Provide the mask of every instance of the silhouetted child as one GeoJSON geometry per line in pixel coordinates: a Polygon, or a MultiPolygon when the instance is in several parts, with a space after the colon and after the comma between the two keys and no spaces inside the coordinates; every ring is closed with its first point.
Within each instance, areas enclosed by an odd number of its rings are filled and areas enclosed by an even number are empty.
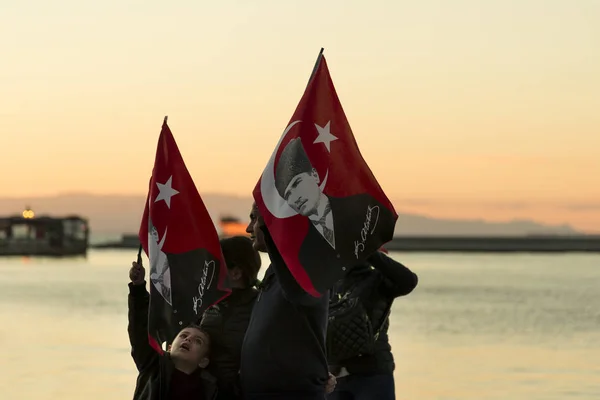
{"type": "Polygon", "coordinates": [[[216,398],[217,392],[216,380],[204,369],[209,363],[210,336],[197,325],[191,325],[184,328],[178,333],[173,342],[162,355],[151,347],[148,340],[148,318],[149,294],[145,285],[145,269],[134,261],[129,274],[131,280],[129,287],[130,291],[128,296],[129,318],[128,330],[131,346],[131,354],[139,373],[134,394],[134,400],[212,400],[216,398]]]}

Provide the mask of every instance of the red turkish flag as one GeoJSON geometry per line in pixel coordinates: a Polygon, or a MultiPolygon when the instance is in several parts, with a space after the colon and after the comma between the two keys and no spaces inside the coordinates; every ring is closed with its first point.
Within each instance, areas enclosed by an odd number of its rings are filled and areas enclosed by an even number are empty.
{"type": "Polygon", "coordinates": [[[205,309],[220,301],[231,293],[226,266],[215,227],[188,171],[165,118],[159,138],[155,161],[144,212],[139,232],[139,238],[150,262],[149,280],[150,284],[150,298],[148,327],[150,344],[161,354],[161,343],[171,342],[179,331],[191,323],[199,321],[205,309]]]}
{"type": "Polygon", "coordinates": [[[368,256],[392,239],[397,216],[396,211],[376,180],[361,154],[337,95],[324,57],[320,56],[310,81],[290,121],[274,151],[253,192],[254,199],[269,231],[288,268],[302,288],[315,297],[322,295],[353,266],[364,261],[368,256]]]}

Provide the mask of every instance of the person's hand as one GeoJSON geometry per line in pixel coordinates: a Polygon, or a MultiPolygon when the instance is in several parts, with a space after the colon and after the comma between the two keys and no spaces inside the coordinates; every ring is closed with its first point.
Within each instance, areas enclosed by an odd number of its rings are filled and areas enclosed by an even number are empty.
{"type": "Polygon", "coordinates": [[[329,394],[333,392],[337,383],[336,378],[333,374],[329,373],[329,378],[326,384],[326,393],[329,394]]]}
{"type": "Polygon", "coordinates": [[[129,277],[131,281],[134,285],[140,285],[145,284],[145,271],[144,267],[136,262],[132,262],[132,266],[129,272],[129,277]]]}

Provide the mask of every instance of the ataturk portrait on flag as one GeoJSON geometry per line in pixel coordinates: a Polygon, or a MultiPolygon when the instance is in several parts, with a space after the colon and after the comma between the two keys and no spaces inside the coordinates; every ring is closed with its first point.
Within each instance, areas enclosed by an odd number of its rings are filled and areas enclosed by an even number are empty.
{"type": "Polygon", "coordinates": [[[360,153],[334,89],[325,61],[322,57],[290,123],[284,131],[253,193],[258,207],[272,237],[288,267],[300,285],[308,292],[316,296],[323,294],[352,267],[360,263],[392,238],[397,216],[392,205],[383,192],[360,153]]]}
{"type": "Polygon", "coordinates": [[[307,265],[311,265],[311,256],[315,251],[321,257],[331,258],[331,262],[340,263],[350,262],[355,263],[365,249],[367,237],[374,234],[378,227],[380,213],[386,213],[385,217],[391,217],[391,213],[369,194],[362,194],[341,198],[331,197],[324,193],[319,174],[312,165],[304,148],[301,138],[297,137],[289,141],[281,154],[275,173],[275,185],[280,195],[295,212],[309,219],[310,225],[299,254],[300,262],[307,265]],[[362,234],[363,227],[367,233],[363,241],[362,234]],[[341,259],[342,254],[348,256],[341,259]],[[341,254],[339,259],[336,254],[341,254]],[[335,257],[327,257],[328,254],[335,257]],[[325,242],[330,246],[325,246],[325,242]]]}
{"type": "Polygon", "coordinates": [[[148,220],[148,252],[150,263],[150,282],[169,305],[172,305],[170,268],[167,256],[162,250],[166,237],[166,231],[161,240],[156,228],[152,223],[150,217],[148,220]]]}

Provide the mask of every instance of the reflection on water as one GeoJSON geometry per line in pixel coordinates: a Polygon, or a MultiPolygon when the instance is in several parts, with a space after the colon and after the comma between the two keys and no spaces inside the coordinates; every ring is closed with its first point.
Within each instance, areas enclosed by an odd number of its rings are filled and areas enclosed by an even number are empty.
{"type": "MultiPolygon", "coordinates": [[[[600,397],[600,300],[600,255],[455,255],[409,254],[400,258],[420,276],[420,284],[415,292],[395,303],[391,325],[391,339],[396,359],[396,386],[399,399],[509,399],[513,400],[560,399],[596,399],[600,397]]],[[[136,372],[130,357],[126,328],[126,305],[128,269],[136,251],[91,251],[87,258],[71,259],[42,259],[20,258],[2,259],[0,265],[0,340],[5,344],[0,387],[2,398],[63,400],[131,398],[136,372]]]]}

